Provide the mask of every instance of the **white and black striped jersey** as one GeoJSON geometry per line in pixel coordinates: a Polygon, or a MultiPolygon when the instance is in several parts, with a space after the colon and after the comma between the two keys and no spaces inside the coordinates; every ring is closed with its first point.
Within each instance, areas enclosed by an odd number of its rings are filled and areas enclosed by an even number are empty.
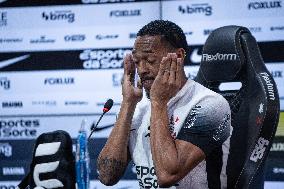
{"type": "MultiPolygon", "coordinates": [[[[226,164],[229,151],[230,136],[231,130],[231,112],[228,102],[220,95],[189,79],[183,87],[168,103],[169,130],[173,138],[187,141],[199,147],[206,154],[206,159],[200,163],[181,180],[170,188],[188,188],[192,189],[221,188],[226,188],[226,164]]],[[[149,100],[143,100],[137,107],[135,111],[132,123],[130,135],[129,148],[136,170],[137,178],[139,182],[140,188],[159,188],[152,158],[150,143],[150,127],[151,105],[149,100]]]]}

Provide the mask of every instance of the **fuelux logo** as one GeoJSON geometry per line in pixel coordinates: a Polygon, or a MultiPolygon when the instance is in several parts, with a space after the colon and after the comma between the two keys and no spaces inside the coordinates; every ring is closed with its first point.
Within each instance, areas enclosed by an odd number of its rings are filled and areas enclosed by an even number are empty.
{"type": "Polygon", "coordinates": [[[248,8],[249,10],[254,9],[256,10],[261,9],[270,9],[281,8],[282,6],[281,1],[259,1],[255,2],[252,2],[248,4],[248,8]]]}

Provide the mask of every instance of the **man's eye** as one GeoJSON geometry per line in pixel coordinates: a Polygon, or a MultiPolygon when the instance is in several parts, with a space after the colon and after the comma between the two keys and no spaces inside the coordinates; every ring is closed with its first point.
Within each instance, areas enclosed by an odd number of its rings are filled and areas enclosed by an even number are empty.
{"type": "Polygon", "coordinates": [[[155,59],[147,59],[147,63],[148,62],[151,64],[155,63],[155,59]]]}

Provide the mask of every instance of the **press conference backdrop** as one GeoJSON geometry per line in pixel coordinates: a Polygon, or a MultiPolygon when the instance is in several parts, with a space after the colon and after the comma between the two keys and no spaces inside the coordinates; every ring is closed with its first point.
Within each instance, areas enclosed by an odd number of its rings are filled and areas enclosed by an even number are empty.
{"type": "MultiPolygon", "coordinates": [[[[181,26],[185,33],[190,47],[190,60],[185,66],[188,77],[194,78],[199,68],[202,46],[212,30],[225,25],[240,25],[248,27],[257,40],[267,67],[272,74],[277,84],[281,102],[281,114],[276,137],[266,166],[265,179],[265,188],[284,188],[284,47],[284,0],[203,0],[177,1],[106,0],[0,0],[0,129],[0,189],[13,189],[29,170],[29,164],[31,160],[34,141],[41,133],[60,129],[65,130],[75,139],[82,120],[86,118],[89,126],[97,120],[102,111],[103,104],[108,98],[112,98],[115,102],[112,110],[106,114],[99,126],[100,130],[95,133],[90,144],[91,166],[91,189],[98,188],[106,188],[97,180],[97,176],[95,161],[109,134],[115,121],[122,98],[121,94],[122,62],[125,53],[130,52],[136,36],[136,32],[144,25],[152,20],[159,19],[171,20],[181,26]]],[[[130,164],[124,176],[114,188],[139,188],[135,175],[136,169],[130,164]]]]}

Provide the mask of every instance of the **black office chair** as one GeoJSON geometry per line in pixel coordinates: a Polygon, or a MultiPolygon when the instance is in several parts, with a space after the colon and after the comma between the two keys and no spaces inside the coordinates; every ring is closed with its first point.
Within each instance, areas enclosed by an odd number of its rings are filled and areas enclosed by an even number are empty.
{"type": "MultiPolygon", "coordinates": [[[[230,148],[227,167],[227,189],[235,188],[239,189],[246,188],[260,189],[264,187],[264,164],[272,144],[272,141],[274,137],[279,119],[279,97],[276,85],[271,75],[265,66],[256,41],[247,28],[238,26],[226,26],[214,30],[209,36],[203,48],[202,61],[195,81],[196,81],[216,92],[224,96],[228,101],[230,105],[232,113],[232,124],[233,130],[230,143],[230,148]],[[241,89],[231,90],[219,90],[220,84],[227,82],[242,82],[241,89]]],[[[221,183],[215,183],[215,188],[221,183]]]]}

